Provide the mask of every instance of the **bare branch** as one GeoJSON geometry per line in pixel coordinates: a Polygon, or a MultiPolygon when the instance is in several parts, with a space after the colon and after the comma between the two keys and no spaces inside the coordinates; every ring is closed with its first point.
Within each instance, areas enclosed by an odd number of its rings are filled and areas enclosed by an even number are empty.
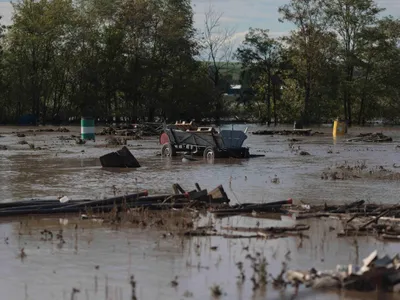
{"type": "Polygon", "coordinates": [[[227,67],[227,65],[232,58],[233,51],[234,45],[234,39],[235,32],[234,28],[225,28],[221,26],[221,19],[224,13],[216,12],[211,4],[205,14],[204,27],[204,31],[202,39],[203,50],[204,56],[204,60],[208,62],[209,66],[212,66],[217,73],[222,68],[227,67]]]}

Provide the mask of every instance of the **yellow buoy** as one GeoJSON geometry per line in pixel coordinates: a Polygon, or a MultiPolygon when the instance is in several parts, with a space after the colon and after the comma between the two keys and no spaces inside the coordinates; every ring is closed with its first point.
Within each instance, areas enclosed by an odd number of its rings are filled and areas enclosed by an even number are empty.
{"type": "Polygon", "coordinates": [[[343,121],[339,121],[338,119],[334,121],[333,128],[333,137],[340,136],[342,136],[346,134],[347,132],[347,123],[343,121]]]}

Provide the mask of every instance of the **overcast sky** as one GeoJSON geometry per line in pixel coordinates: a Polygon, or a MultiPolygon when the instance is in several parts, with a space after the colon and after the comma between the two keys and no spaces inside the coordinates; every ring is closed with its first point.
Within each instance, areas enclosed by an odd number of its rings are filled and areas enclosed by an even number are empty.
{"type": "MultiPolygon", "coordinates": [[[[194,16],[195,24],[199,29],[203,28],[204,18],[204,14],[208,9],[211,4],[215,10],[223,14],[221,20],[222,26],[229,27],[234,27],[236,32],[235,36],[238,41],[243,39],[249,27],[269,29],[272,37],[279,36],[286,33],[292,28],[290,24],[278,22],[279,15],[277,11],[279,6],[289,2],[289,0],[200,0],[192,0],[195,15],[194,16]]],[[[385,15],[391,14],[395,17],[400,17],[400,0],[375,0],[380,7],[386,8],[385,15]]],[[[0,0],[0,13],[3,17],[3,21],[7,23],[11,23],[12,7],[8,0],[0,0]]]]}

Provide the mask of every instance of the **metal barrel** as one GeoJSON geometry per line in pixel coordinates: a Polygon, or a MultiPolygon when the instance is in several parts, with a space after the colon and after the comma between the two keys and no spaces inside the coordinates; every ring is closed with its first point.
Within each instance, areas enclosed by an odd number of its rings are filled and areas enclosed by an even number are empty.
{"type": "Polygon", "coordinates": [[[84,140],[95,140],[95,129],[94,118],[82,117],[81,120],[81,139],[84,140]]]}

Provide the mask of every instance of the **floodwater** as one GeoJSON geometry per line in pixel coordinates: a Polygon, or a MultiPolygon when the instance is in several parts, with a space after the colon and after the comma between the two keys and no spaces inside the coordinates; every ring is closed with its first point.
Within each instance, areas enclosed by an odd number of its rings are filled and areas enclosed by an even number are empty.
{"type": "MultiPolygon", "coordinates": [[[[177,237],[162,238],[162,232],[156,230],[106,226],[72,219],[68,220],[44,219],[5,220],[0,223],[0,271],[2,299],[130,299],[131,293],[129,278],[134,274],[137,286],[136,292],[138,299],[212,299],[210,287],[217,283],[222,289],[222,299],[291,299],[295,288],[288,287],[283,291],[274,289],[270,284],[265,291],[253,291],[251,282],[252,270],[246,255],[260,252],[268,261],[268,273],[275,277],[279,274],[283,260],[292,269],[334,269],[337,264],[358,263],[373,250],[378,249],[381,254],[395,255],[399,248],[397,243],[384,243],[372,237],[336,239],[336,231],[329,231],[330,226],[339,227],[335,220],[307,220],[300,223],[310,224],[311,228],[303,242],[294,237],[274,240],[232,239],[213,237],[184,239],[177,237]],[[42,241],[40,232],[44,229],[55,231],[63,229],[65,244],[60,244],[56,241],[42,241]],[[235,264],[240,261],[244,263],[246,278],[244,285],[237,285],[238,269],[235,264]],[[23,260],[18,257],[21,247],[27,255],[23,260]],[[178,286],[172,287],[170,283],[177,276],[178,286]],[[80,291],[71,298],[73,287],[80,291]]],[[[119,147],[105,147],[104,136],[84,145],[76,145],[74,141],[62,141],[57,137],[80,133],[78,127],[71,127],[71,133],[31,133],[21,139],[10,132],[27,130],[28,128],[0,127],[0,145],[6,145],[9,150],[0,151],[0,201],[13,201],[28,198],[55,198],[64,194],[72,199],[105,197],[145,189],[157,193],[171,192],[173,183],[179,182],[183,188],[193,189],[196,181],[204,188],[211,189],[222,183],[232,202],[262,202],[289,199],[311,203],[343,203],[362,199],[382,203],[399,203],[400,182],[379,179],[321,180],[321,172],[331,165],[364,161],[368,167],[380,166],[395,171],[400,162],[400,130],[396,128],[351,128],[349,135],[354,136],[361,132],[381,132],[393,138],[393,142],[378,144],[354,142],[348,143],[345,138],[332,139],[330,128],[314,128],[325,134],[308,137],[277,136],[260,136],[249,134],[246,144],[252,154],[262,154],[266,156],[247,160],[222,160],[209,163],[202,160],[184,164],[179,157],[171,159],[156,156],[160,149],[155,138],[128,142],[128,147],[143,166],[133,171],[114,171],[102,169],[98,157],[119,147]],[[300,156],[289,149],[289,138],[299,139],[294,145],[311,154],[308,156],[300,156]],[[31,150],[29,146],[18,144],[22,139],[42,150],[31,150]]],[[[220,220],[207,219],[202,220],[206,226],[209,221],[216,225],[255,226],[257,221],[262,226],[285,226],[295,224],[294,220],[287,218],[278,220],[237,217],[220,220]]],[[[398,299],[388,295],[353,293],[340,294],[333,292],[316,293],[307,289],[301,289],[296,299],[398,299]]],[[[260,129],[250,126],[249,131],[260,129]]]]}

